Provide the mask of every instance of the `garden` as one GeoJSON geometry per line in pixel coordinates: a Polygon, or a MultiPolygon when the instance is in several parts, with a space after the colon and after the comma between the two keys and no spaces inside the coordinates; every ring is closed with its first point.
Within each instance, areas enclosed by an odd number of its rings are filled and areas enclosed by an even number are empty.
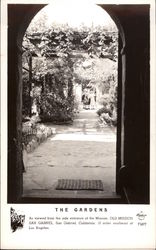
{"type": "Polygon", "coordinates": [[[76,113],[80,108],[77,102],[74,90],[75,85],[81,85],[82,91],[87,88],[97,90],[99,94],[97,100],[99,109],[97,111],[101,123],[106,123],[110,126],[116,126],[117,122],[117,74],[118,52],[118,32],[115,30],[109,30],[101,26],[92,28],[83,26],[75,29],[67,25],[60,25],[46,26],[44,21],[46,17],[42,16],[36,24],[35,20],[28,28],[23,39],[23,54],[22,58],[23,74],[23,141],[26,145],[30,142],[29,137],[34,140],[42,130],[48,137],[52,132],[46,123],[51,122],[57,124],[70,124],[72,123],[76,113]],[[32,136],[27,136],[28,133],[32,136]]]}

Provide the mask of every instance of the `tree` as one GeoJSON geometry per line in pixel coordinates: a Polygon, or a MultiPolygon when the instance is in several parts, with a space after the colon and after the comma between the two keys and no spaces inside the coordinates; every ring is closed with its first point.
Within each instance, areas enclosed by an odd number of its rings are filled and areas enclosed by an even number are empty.
{"type": "Polygon", "coordinates": [[[38,95],[35,95],[39,109],[41,119],[46,120],[72,120],[74,107],[73,84],[73,79],[75,78],[85,86],[86,84],[90,84],[94,85],[98,83],[99,86],[109,93],[110,83],[111,81],[110,70],[107,76],[105,71],[100,71],[100,67],[97,62],[104,58],[116,63],[117,57],[117,32],[109,32],[105,30],[101,31],[89,29],[74,30],[67,25],[65,26],[56,26],[50,28],[43,24],[42,18],[40,21],[41,28],[40,32],[36,30],[37,25],[28,29],[25,35],[23,43],[24,49],[30,51],[33,56],[33,74],[34,90],[36,86],[40,87],[41,92],[37,91],[38,95]],[[91,63],[95,64],[87,69],[83,66],[83,61],[85,57],[92,62],[91,63]],[[93,75],[96,75],[95,80],[93,80],[93,75]],[[77,55],[81,53],[81,57],[77,55]],[[77,71],[79,67],[80,72],[77,71]],[[82,56],[83,52],[85,56],[82,56]],[[89,57],[86,57],[87,53],[89,57]]]}

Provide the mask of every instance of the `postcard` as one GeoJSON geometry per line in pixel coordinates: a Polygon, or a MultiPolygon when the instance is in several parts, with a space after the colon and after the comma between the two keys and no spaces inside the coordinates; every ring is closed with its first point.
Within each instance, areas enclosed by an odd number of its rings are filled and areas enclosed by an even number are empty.
{"type": "Polygon", "coordinates": [[[1,249],[155,249],[156,245],[155,232],[155,219],[156,159],[155,155],[156,139],[156,120],[155,53],[155,0],[138,0],[134,1],[124,0],[82,0],[2,0],[1,7],[1,141],[1,230],[2,234],[1,249]]]}

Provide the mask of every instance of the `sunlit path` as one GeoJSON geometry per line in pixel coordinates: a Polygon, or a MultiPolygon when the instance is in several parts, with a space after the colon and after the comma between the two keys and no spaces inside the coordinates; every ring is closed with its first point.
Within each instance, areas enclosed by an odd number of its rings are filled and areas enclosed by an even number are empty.
{"type": "Polygon", "coordinates": [[[116,137],[115,132],[107,126],[101,128],[98,123],[98,117],[95,111],[81,111],[76,117],[72,125],[57,125],[47,124],[53,128],[54,134],[46,142],[42,144],[32,153],[28,155],[28,162],[26,170],[24,174],[24,193],[29,194],[36,191],[41,192],[56,193],[60,191],[55,190],[56,184],[58,179],[66,179],[64,178],[73,179],[101,179],[104,184],[104,192],[115,192],[116,145],[116,137]]]}
{"type": "Polygon", "coordinates": [[[111,134],[113,135],[100,135],[94,134],[96,135],[89,134],[91,135],[87,134],[87,135],[82,133],[78,133],[76,134],[59,134],[55,136],[55,137],[50,140],[55,141],[83,141],[88,142],[86,141],[97,142],[115,142],[116,140],[115,135],[111,134]]]}

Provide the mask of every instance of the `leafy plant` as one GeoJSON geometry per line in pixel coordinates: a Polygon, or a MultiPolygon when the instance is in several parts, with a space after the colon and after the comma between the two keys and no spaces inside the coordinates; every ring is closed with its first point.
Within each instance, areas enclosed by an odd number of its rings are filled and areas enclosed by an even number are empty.
{"type": "MultiPolygon", "coordinates": [[[[94,63],[98,59],[100,64],[104,58],[116,64],[117,58],[117,40],[118,36],[117,32],[111,32],[104,29],[94,29],[83,27],[79,30],[75,30],[67,25],[65,26],[59,26],[49,27],[44,24],[44,18],[42,17],[39,23],[30,25],[24,37],[23,46],[24,51],[28,51],[33,55],[32,66],[32,82],[31,91],[32,95],[30,99],[30,90],[28,86],[28,74],[23,74],[23,110],[25,114],[27,114],[26,107],[30,106],[35,101],[37,103],[39,115],[43,121],[65,121],[73,119],[75,102],[73,92],[74,79],[85,88],[86,86],[93,87],[96,85],[105,93],[110,93],[110,102],[116,107],[116,97],[112,96],[116,93],[114,82],[116,82],[116,69],[111,75],[109,69],[106,73],[104,69],[99,70],[99,66],[94,63]],[[93,66],[87,68],[83,67],[84,59],[89,61],[88,57],[92,60],[93,66]],[[81,54],[88,55],[87,59],[81,54]],[[96,76],[94,80],[92,75],[96,76]]],[[[25,65],[25,61],[23,59],[23,66],[25,65]]]]}

